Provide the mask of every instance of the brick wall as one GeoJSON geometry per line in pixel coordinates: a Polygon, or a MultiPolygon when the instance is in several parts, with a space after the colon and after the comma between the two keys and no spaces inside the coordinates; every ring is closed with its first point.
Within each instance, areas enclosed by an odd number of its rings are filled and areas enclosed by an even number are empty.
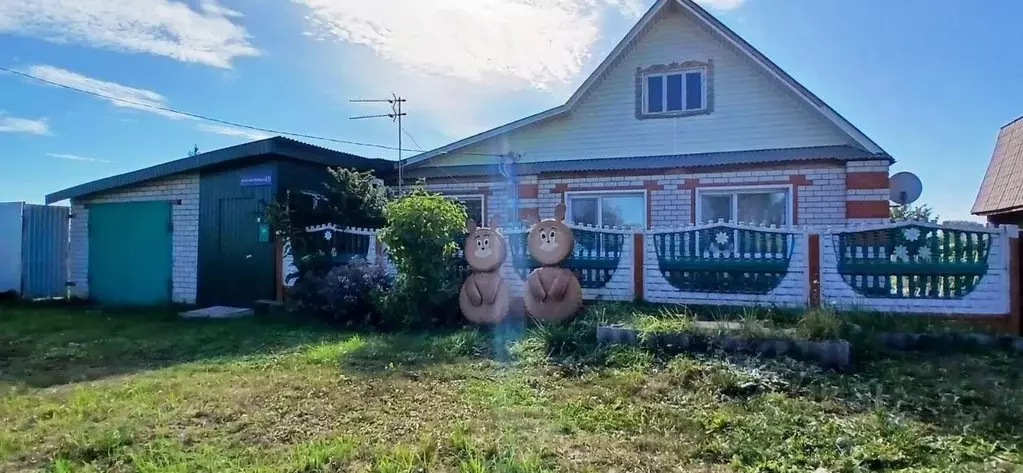
{"type": "MultiPolygon", "coordinates": [[[[538,175],[520,176],[519,197],[520,215],[536,212],[542,218],[552,218],[554,206],[563,201],[565,192],[635,191],[647,194],[648,207],[647,223],[652,228],[692,224],[696,219],[693,203],[698,190],[725,187],[772,186],[790,189],[795,203],[793,210],[794,223],[801,225],[831,225],[847,223],[847,201],[850,195],[860,196],[860,190],[851,193],[846,189],[847,167],[841,164],[809,163],[801,165],[780,165],[773,167],[715,172],[688,172],[684,170],[661,170],[645,173],[638,171],[549,173],[538,175]]],[[[483,178],[448,178],[427,180],[428,189],[451,195],[486,194],[487,219],[497,216],[503,223],[512,221],[510,214],[511,202],[508,183],[498,176],[483,178]]],[[[871,190],[870,199],[885,199],[879,190],[871,190]]],[[[875,161],[873,165],[862,169],[873,170],[878,168],[875,161]]],[[[876,219],[857,219],[857,221],[876,221],[876,219]]]]}
{"type": "Polygon", "coordinates": [[[846,171],[845,175],[846,183],[846,216],[849,223],[878,223],[888,221],[890,216],[889,195],[889,161],[876,160],[874,161],[855,161],[846,163],[846,171]]]}
{"type": "Polygon", "coordinates": [[[162,200],[181,200],[180,205],[172,205],[172,216],[174,231],[172,237],[172,300],[179,303],[194,303],[196,298],[197,281],[199,203],[199,175],[195,173],[177,175],[78,199],[72,201],[73,218],[70,229],[70,279],[74,284],[72,291],[74,296],[87,298],[89,293],[88,280],[88,223],[89,215],[88,204],[162,200]]]}

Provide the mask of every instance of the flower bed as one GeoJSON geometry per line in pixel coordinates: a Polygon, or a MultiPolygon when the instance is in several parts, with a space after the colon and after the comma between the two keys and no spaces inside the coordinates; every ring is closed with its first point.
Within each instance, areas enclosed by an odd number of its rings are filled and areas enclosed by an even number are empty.
{"type": "Polygon", "coordinates": [[[718,349],[730,352],[744,352],[766,357],[786,356],[815,362],[826,368],[844,371],[851,367],[851,344],[844,340],[810,340],[793,338],[784,333],[757,335],[743,332],[740,324],[725,322],[694,322],[689,330],[656,332],[620,325],[603,325],[598,327],[596,333],[598,343],[644,346],[669,352],[698,352],[718,349]]]}

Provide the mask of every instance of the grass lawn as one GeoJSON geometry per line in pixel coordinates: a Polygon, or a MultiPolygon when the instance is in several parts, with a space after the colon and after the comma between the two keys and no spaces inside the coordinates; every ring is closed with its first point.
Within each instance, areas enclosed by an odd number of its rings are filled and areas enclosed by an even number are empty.
{"type": "Polygon", "coordinates": [[[230,472],[411,471],[514,472],[547,471],[815,471],[1023,471],[1023,357],[996,351],[950,355],[894,353],[865,360],[853,374],[836,374],[793,360],[758,360],[720,355],[661,356],[637,349],[594,347],[591,320],[584,319],[566,327],[403,334],[347,334],[311,323],[285,323],[264,319],[221,321],[180,320],[165,314],[84,312],[80,310],[0,308],[0,471],[230,472]],[[495,339],[517,339],[509,350],[495,350],[495,339]]]}

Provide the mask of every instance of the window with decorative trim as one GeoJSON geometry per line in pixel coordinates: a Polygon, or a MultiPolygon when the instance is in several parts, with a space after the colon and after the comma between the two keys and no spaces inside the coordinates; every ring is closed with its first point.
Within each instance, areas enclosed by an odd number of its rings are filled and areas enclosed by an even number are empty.
{"type": "Polygon", "coordinates": [[[784,187],[767,187],[709,188],[697,189],[696,222],[736,221],[744,223],[785,226],[792,223],[792,186],[784,187]]]}
{"type": "Polygon", "coordinates": [[[713,103],[712,70],[712,61],[692,61],[660,65],[637,69],[636,86],[636,113],[638,119],[674,117],[707,114],[711,112],[713,103]]]}
{"type": "Polygon", "coordinates": [[[642,191],[630,191],[575,192],[566,192],[565,197],[567,209],[567,220],[577,223],[599,226],[646,228],[646,193],[642,191]]]}

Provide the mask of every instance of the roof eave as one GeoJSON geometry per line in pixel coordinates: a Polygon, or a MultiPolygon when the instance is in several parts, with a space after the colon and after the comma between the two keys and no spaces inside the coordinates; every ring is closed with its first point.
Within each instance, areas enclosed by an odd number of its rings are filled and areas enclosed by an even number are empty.
{"type": "Polygon", "coordinates": [[[49,204],[69,199],[74,199],[180,173],[197,172],[206,167],[243,159],[269,155],[278,155],[285,158],[318,163],[327,166],[344,164],[332,163],[335,159],[361,162],[357,167],[384,171],[389,165],[386,160],[367,158],[281,137],[273,137],[219,149],[193,156],[179,159],[133,171],[119,174],[75,186],[46,195],[45,202],[49,204]]]}

